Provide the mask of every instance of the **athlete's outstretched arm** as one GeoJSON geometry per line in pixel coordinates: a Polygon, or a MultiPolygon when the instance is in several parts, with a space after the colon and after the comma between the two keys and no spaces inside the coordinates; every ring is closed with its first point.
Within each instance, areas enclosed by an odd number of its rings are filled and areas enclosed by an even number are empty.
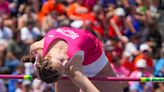
{"type": "Polygon", "coordinates": [[[30,47],[30,53],[32,53],[37,50],[39,49],[43,49],[44,42],[44,38],[38,41],[33,43],[30,47]]]}
{"type": "Polygon", "coordinates": [[[71,60],[71,63],[69,63],[65,65],[66,69],[65,68],[66,73],[72,82],[79,88],[83,90],[83,92],[99,92],[99,91],[92,83],[83,73],[82,70],[82,57],[80,55],[76,55],[78,56],[74,56],[71,60]]]}
{"type": "Polygon", "coordinates": [[[40,52],[38,53],[42,54],[42,51],[41,52],[42,49],[43,48],[43,45],[44,41],[42,38],[42,40],[35,42],[32,44],[31,43],[29,54],[22,57],[21,61],[25,63],[26,62],[30,62],[34,63],[35,61],[35,55],[34,55],[36,51],[37,53],[40,52]],[[41,50],[38,51],[38,49],[40,49],[41,50]]]}

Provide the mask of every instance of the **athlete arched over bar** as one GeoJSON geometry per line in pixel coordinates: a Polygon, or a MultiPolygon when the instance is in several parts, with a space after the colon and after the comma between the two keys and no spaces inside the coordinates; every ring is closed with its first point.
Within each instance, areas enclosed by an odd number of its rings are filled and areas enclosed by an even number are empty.
{"type": "Polygon", "coordinates": [[[100,41],[92,34],[89,31],[85,30],[78,29],[66,27],[61,27],[59,28],[50,30],[45,36],[43,39],[32,44],[30,48],[30,54],[29,56],[25,56],[22,60],[26,62],[29,61],[33,62],[36,69],[41,80],[42,80],[48,83],[52,83],[55,82],[55,92],[79,92],[79,88],[83,92],[122,92],[121,84],[117,81],[92,81],[87,78],[88,77],[116,77],[116,75],[113,71],[104,53],[102,45],[100,41]],[[62,76],[68,76],[70,80],[60,80],[58,79],[62,76]]]}

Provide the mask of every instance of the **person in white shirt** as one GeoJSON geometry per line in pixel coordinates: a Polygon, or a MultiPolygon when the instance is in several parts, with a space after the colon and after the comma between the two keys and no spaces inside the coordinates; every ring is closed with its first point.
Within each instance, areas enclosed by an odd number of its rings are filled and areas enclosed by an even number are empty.
{"type": "Polygon", "coordinates": [[[21,29],[21,40],[26,44],[30,44],[38,39],[41,35],[41,30],[40,32],[39,28],[35,27],[35,21],[32,20],[28,20],[26,24],[26,26],[21,29]]]}
{"type": "Polygon", "coordinates": [[[8,27],[4,26],[2,17],[0,17],[0,39],[3,39],[8,40],[12,39],[13,35],[13,34],[12,30],[8,27]]]}

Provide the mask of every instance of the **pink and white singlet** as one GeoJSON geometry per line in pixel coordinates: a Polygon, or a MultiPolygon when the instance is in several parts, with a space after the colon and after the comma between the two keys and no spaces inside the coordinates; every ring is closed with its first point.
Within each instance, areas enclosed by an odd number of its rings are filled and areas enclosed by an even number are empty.
{"type": "Polygon", "coordinates": [[[86,76],[91,77],[95,76],[98,73],[104,68],[108,61],[103,50],[101,42],[91,33],[89,31],[73,28],[65,27],[61,27],[59,28],[50,30],[45,36],[44,39],[44,44],[43,55],[45,56],[50,45],[55,39],[62,39],[66,41],[68,45],[68,49],[67,54],[69,58],[69,60],[76,55],[81,55],[83,58],[83,70],[86,75],[86,76]]]}

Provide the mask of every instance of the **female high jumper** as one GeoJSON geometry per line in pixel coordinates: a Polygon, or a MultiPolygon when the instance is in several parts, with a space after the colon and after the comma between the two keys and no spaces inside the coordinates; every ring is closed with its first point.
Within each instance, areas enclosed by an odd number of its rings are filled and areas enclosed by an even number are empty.
{"type": "Polygon", "coordinates": [[[22,59],[25,62],[29,61],[34,63],[34,67],[36,68],[39,78],[45,82],[50,83],[54,83],[55,81],[55,92],[107,92],[123,92],[121,87],[120,82],[114,81],[105,81],[97,80],[92,81],[87,78],[90,77],[116,77],[116,75],[113,71],[107,58],[103,50],[102,44],[101,43],[98,38],[88,31],[84,30],[66,27],[61,27],[59,28],[50,30],[44,37],[43,39],[32,44],[30,48],[30,55],[26,56],[22,59]],[[63,76],[67,76],[70,80],[58,80],[63,76]]]}

